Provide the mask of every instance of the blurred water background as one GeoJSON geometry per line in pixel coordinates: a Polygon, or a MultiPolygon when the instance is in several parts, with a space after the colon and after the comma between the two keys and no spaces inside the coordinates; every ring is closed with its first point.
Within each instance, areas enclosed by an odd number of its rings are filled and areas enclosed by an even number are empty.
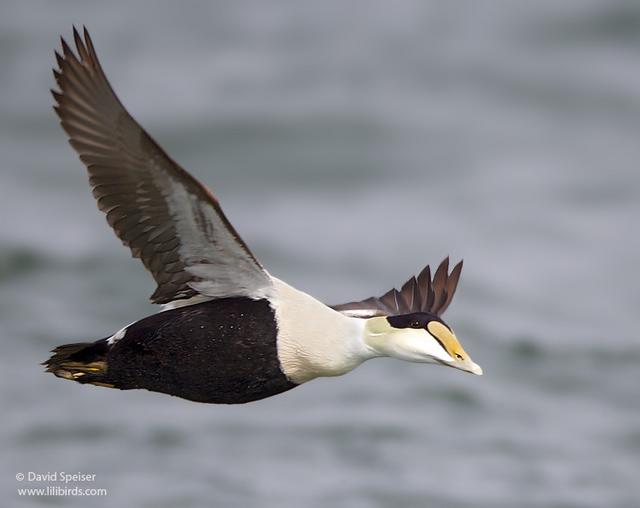
{"type": "Polygon", "coordinates": [[[638,333],[640,237],[640,3],[631,1],[357,2],[94,2],[0,1],[0,283],[1,506],[276,507],[640,507],[640,339],[638,333]],[[462,283],[446,318],[486,375],[481,378],[438,367],[376,359],[342,378],[318,380],[280,396],[244,406],[202,405],[143,391],[123,392],[69,383],[43,373],[39,364],[57,344],[100,338],[155,310],[147,301],[153,281],[113,236],[90,196],[84,169],[67,143],[51,108],[53,51],[61,34],[69,37],[72,23],[89,26],[107,74],[125,105],[174,158],[215,190],[232,222],[271,272],[330,304],[378,294],[448,254],[466,260],[462,283]],[[17,487],[48,485],[16,481],[15,474],[32,470],[96,473],[92,484],[70,484],[108,489],[106,498],[18,497],[17,487]]]}

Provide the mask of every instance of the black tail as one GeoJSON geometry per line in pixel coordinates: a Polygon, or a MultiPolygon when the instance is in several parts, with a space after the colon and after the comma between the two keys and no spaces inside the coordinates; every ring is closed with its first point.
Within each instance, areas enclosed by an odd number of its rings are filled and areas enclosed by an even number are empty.
{"type": "Polygon", "coordinates": [[[87,383],[111,387],[112,385],[105,381],[107,370],[106,354],[108,350],[109,346],[105,339],[92,343],[78,343],[62,345],[57,347],[52,351],[54,354],[42,364],[46,367],[46,371],[54,374],[55,376],[83,383],[87,383]]]}

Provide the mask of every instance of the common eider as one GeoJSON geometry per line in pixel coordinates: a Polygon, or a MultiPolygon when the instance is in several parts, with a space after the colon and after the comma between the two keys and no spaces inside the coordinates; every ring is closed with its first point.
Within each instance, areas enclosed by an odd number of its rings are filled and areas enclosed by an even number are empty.
{"type": "Polygon", "coordinates": [[[75,54],[62,38],[62,54],[55,52],[59,68],[53,72],[60,91],[51,90],[56,103],[54,107],[71,144],[87,168],[93,195],[117,236],[146,267],[158,285],[150,300],[163,306],[161,311],[139,320],[98,341],[58,346],[44,365],[53,375],[78,382],[120,389],[146,389],[204,403],[245,403],[276,395],[318,377],[343,375],[373,357],[393,357],[407,361],[440,364],[479,375],[483,370],[471,360],[441,316],[452,301],[462,269],[461,261],[450,271],[447,257],[431,277],[429,265],[398,290],[392,289],[382,296],[330,307],[271,275],[259,262],[225,216],[216,198],[208,189],[172,160],[123,107],[105,76],[86,27],[82,38],[74,27],[75,54]]]}

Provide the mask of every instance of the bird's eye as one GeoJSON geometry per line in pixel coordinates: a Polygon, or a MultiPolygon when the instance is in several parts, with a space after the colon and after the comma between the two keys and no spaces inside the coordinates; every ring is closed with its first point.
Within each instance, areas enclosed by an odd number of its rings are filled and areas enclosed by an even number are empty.
{"type": "Polygon", "coordinates": [[[420,322],[418,321],[413,321],[410,326],[413,328],[420,328],[422,327],[420,322]]]}
{"type": "Polygon", "coordinates": [[[457,360],[463,360],[463,356],[458,353],[455,354],[457,360]]]}

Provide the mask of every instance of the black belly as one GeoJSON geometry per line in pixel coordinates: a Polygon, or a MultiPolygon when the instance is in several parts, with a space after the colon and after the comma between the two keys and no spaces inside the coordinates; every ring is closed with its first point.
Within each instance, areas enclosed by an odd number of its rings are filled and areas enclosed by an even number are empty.
{"type": "Polygon", "coordinates": [[[106,382],[122,389],[142,388],[200,402],[233,404],[257,400],[283,392],[298,385],[288,380],[282,371],[277,353],[277,328],[274,311],[266,300],[253,300],[245,298],[226,298],[166,311],[145,318],[129,326],[124,337],[115,343],[107,354],[106,382]]]}

